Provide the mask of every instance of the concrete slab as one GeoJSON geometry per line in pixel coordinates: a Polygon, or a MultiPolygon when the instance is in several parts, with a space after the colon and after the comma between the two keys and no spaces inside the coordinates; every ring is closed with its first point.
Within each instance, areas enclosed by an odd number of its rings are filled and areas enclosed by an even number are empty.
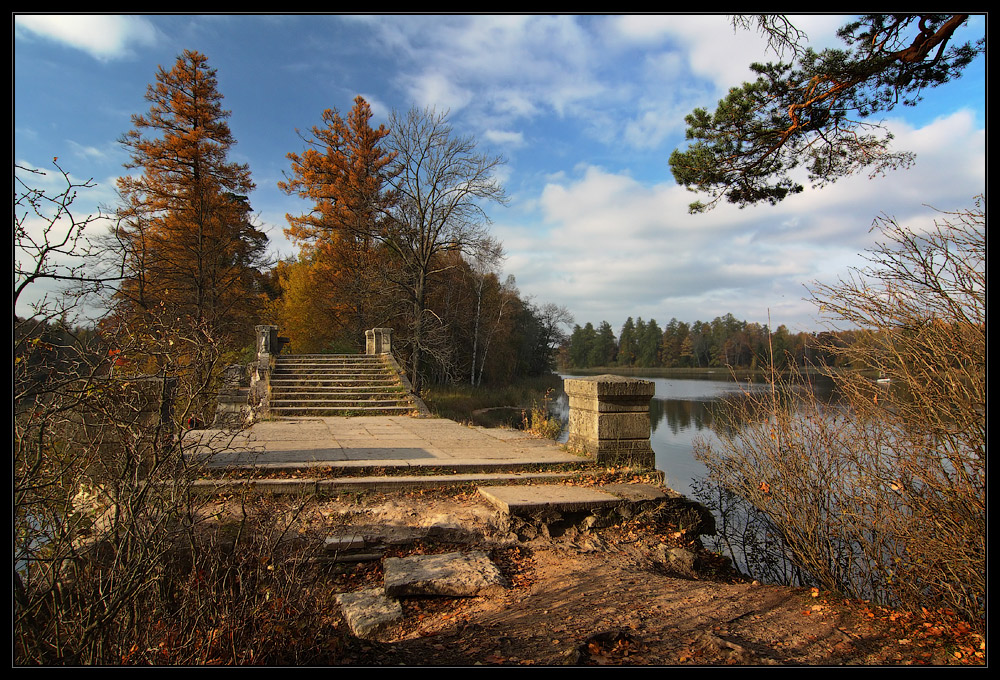
{"type": "Polygon", "coordinates": [[[352,633],[357,637],[364,639],[371,639],[375,638],[403,616],[402,607],[398,600],[386,596],[382,589],[370,589],[349,593],[343,593],[337,596],[337,601],[352,633]]]}
{"type": "Polygon", "coordinates": [[[560,485],[525,485],[504,487],[479,487],[479,494],[505,514],[514,514],[544,507],[563,512],[585,510],[618,504],[620,500],[617,496],[591,488],[560,485]]]}
{"type": "Polygon", "coordinates": [[[632,502],[642,501],[663,500],[669,498],[668,494],[661,488],[650,484],[606,484],[599,487],[603,490],[625,500],[632,502]]]}

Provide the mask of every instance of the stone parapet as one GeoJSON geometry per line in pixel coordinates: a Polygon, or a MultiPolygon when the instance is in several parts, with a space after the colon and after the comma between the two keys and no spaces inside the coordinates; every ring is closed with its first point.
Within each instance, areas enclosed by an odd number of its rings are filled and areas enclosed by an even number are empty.
{"type": "Polygon", "coordinates": [[[281,351],[284,346],[290,342],[289,338],[278,336],[278,327],[273,325],[259,325],[255,327],[256,333],[256,360],[251,371],[248,402],[251,410],[250,420],[265,419],[269,416],[270,406],[270,376],[275,364],[276,357],[281,351]]]}
{"type": "Polygon", "coordinates": [[[366,354],[370,355],[379,354],[390,354],[392,350],[391,343],[391,338],[392,328],[377,328],[365,331],[366,339],[366,354]]]}
{"type": "Polygon", "coordinates": [[[593,377],[566,379],[563,384],[569,403],[569,446],[595,456],[598,463],[611,465],[626,464],[634,467],[651,469],[655,467],[655,455],[650,444],[649,404],[656,387],[649,381],[612,375],[598,375],[593,377]]]}

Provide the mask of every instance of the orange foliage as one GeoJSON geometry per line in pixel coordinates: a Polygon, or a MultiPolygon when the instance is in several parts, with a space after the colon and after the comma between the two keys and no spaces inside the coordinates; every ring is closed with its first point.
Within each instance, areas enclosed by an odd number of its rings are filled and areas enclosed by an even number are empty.
{"type": "Polygon", "coordinates": [[[371,128],[372,109],[359,95],[345,123],[336,109],[327,109],[321,114],[326,127],[312,127],[312,137],[305,140],[309,146],[302,154],[289,153],[293,175],[287,182],[279,182],[279,188],[290,194],[296,194],[313,202],[313,211],[299,216],[286,215],[290,225],[285,233],[303,244],[317,244],[323,242],[358,241],[367,246],[372,228],[382,217],[394,198],[385,188],[390,166],[396,156],[382,149],[381,142],[389,133],[383,124],[376,129],[371,128]]]}
{"type": "Polygon", "coordinates": [[[141,170],[141,174],[118,178],[117,187],[122,200],[116,237],[123,248],[127,276],[118,295],[129,311],[143,319],[145,311],[158,307],[173,318],[185,318],[219,336],[248,334],[256,304],[255,279],[266,245],[267,237],[252,224],[246,195],[254,188],[248,165],[228,162],[227,153],[235,143],[226,120],[230,114],[222,108],[214,69],[209,68],[204,55],[186,50],[169,72],[160,67],[145,97],[152,104],[148,114],[132,116],[134,127],[119,140],[131,153],[125,168],[141,170]]]}
{"type": "Polygon", "coordinates": [[[393,195],[385,188],[395,156],[382,148],[381,141],[389,134],[385,127],[371,128],[371,107],[359,95],[345,122],[334,108],[321,114],[326,127],[312,127],[311,137],[304,138],[308,146],[301,154],[289,153],[288,157],[292,162],[292,175],[278,186],[287,193],[312,201],[312,210],[299,216],[286,215],[290,226],[284,231],[300,245],[300,263],[290,270],[287,284],[296,290],[288,290],[280,316],[289,336],[299,349],[318,344],[327,345],[338,336],[353,340],[364,337],[363,330],[380,322],[374,315],[377,285],[372,284],[372,276],[389,268],[372,236],[393,201],[393,195]]]}

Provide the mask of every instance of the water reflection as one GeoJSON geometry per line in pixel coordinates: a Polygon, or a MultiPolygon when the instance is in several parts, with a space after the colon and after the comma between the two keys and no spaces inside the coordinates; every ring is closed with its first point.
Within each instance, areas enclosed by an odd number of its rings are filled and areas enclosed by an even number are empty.
{"type": "MultiPolygon", "coordinates": [[[[761,382],[739,382],[721,379],[715,380],[699,378],[668,378],[644,377],[655,384],[655,393],[650,402],[651,445],[655,454],[656,467],[664,473],[666,485],[679,493],[693,497],[693,480],[703,477],[707,470],[693,457],[694,439],[701,438],[711,444],[718,441],[716,433],[721,427],[728,427],[728,421],[721,418],[721,410],[727,400],[739,399],[748,393],[771,389],[761,382]]],[[[568,422],[568,401],[565,393],[561,392],[555,399],[553,409],[562,419],[564,423],[568,422]]],[[[832,383],[821,381],[812,386],[820,395],[828,397],[832,389],[832,383]]],[[[564,378],[578,377],[572,373],[560,374],[564,378]]],[[[560,441],[565,442],[568,435],[565,429],[560,441]]]]}

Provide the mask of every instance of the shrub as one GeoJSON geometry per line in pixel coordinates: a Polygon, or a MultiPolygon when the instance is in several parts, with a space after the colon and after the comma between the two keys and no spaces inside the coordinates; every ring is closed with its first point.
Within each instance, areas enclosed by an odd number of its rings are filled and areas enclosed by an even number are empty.
{"type": "Polygon", "coordinates": [[[766,550],[771,556],[751,555],[750,563],[777,566],[786,579],[906,608],[939,607],[956,611],[978,626],[985,625],[986,453],[985,396],[985,213],[980,202],[974,210],[951,213],[926,232],[907,229],[885,217],[875,223],[885,240],[868,254],[869,266],[834,285],[817,287],[813,300],[841,320],[864,330],[862,341],[830,349],[858,365],[872,366],[883,378],[878,383],[854,371],[832,374],[844,401],[839,404],[821,404],[808,389],[795,391],[796,400],[786,399],[797,385],[774,379],[771,391],[748,396],[729,412],[730,427],[721,428],[719,446],[698,443],[696,454],[709,468],[709,479],[720,487],[716,501],[742,529],[755,528],[747,541],[736,540],[733,549],[766,550]]]}

